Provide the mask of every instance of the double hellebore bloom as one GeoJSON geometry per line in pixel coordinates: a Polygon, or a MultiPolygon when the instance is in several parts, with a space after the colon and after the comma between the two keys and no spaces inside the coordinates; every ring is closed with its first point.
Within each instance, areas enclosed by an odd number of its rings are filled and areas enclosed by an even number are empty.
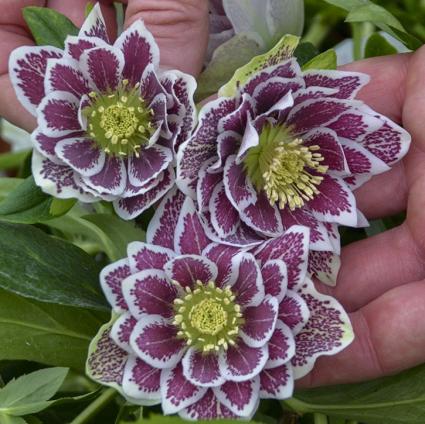
{"type": "Polygon", "coordinates": [[[137,21],[120,35],[112,46],[109,41],[100,7],[96,5],[84,23],[78,35],[66,37],[64,50],[47,46],[18,48],[12,54],[10,60],[10,75],[19,100],[37,119],[38,126],[31,136],[34,146],[32,169],[37,184],[46,192],[60,198],[77,198],[85,203],[100,200],[113,201],[117,213],[126,220],[135,217],[164,195],[174,184],[174,154],[178,147],[191,133],[195,120],[195,110],[192,99],[196,83],[193,78],[178,71],[159,72],[159,48],[141,21],[137,21]]]}
{"type": "Polygon", "coordinates": [[[319,294],[306,276],[309,239],[309,229],[295,225],[279,237],[264,243],[251,252],[209,241],[199,220],[193,201],[176,190],[172,190],[162,201],[147,231],[147,243],[135,242],[128,246],[128,257],[105,267],[101,274],[101,283],[106,296],[114,310],[112,322],[103,326],[91,345],[87,366],[87,374],[99,382],[116,388],[132,402],[140,404],[161,404],[165,414],[179,413],[182,417],[192,419],[210,419],[228,417],[252,417],[262,398],[286,399],[292,395],[294,379],[302,377],[311,370],[317,357],[337,353],[352,341],[353,336],[348,317],[342,308],[333,298],[319,294]]]}
{"type": "Polygon", "coordinates": [[[295,59],[278,60],[268,64],[239,84],[234,95],[230,97],[221,97],[205,105],[199,114],[199,127],[179,152],[177,184],[183,192],[195,199],[210,238],[235,246],[253,246],[270,237],[277,237],[294,224],[305,225],[311,229],[311,250],[310,271],[328,283],[334,283],[339,263],[338,257],[340,246],[337,225],[362,226],[368,223],[357,209],[353,191],[375,175],[386,171],[406,153],[410,142],[410,135],[387,118],[373,111],[354,97],[368,81],[368,75],[338,71],[302,71],[295,59]]]}

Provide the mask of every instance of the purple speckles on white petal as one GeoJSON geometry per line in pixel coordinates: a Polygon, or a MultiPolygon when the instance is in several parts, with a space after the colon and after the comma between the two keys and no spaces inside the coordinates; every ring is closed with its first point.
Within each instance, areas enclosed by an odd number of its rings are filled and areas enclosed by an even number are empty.
{"type": "Polygon", "coordinates": [[[258,347],[262,346],[269,341],[273,333],[276,323],[278,311],[278,302],[276,298],[270,296],[266,296],[262,303],[255,307],[247,307],[243,312],[244,323],[241,329],[240,336],[247,345],[251,347],[258,347]]]}
{"type": "Polygon", "coordinates": [[[309,255],[309,259],[308,268],[309,274],[317,278],[322,282],[330,286],[336,286],[337,278],[341,264],[340,258],[338,254],[331,251],[317,251],[311,250],[309,255]]]}
{"type": "Polygon", "coordinates": [[[114,45],[114,47],[121,49],[124,55],[125,63],[123,71],[123,78],[128,79],[131,85],[138,83],[139,82],[144,70],[148,64],[152,64],[156,70],[159,64],[159,49],[151,33],[146,28],[144,24],[141,20],[137,20],[127,29],[120,35],[114,45]]]}
{"type": "Polygon", "coordinates": [[[25,46],[15,49],[11,54],[9,60],[9,73],[12,84],[17,94],[17,97],[24,107],[35,116],[37,107],[45,96],[44,81],[48,59],[62,57],[63,52],[59,49],[54,47],[31,47],[25,46]]]}
{"type": "Polygon", "coordinates": [[[334,298],[318,293],[310,280],[306,279],[304,284],[299,288],[298,292],[307,304],[310,311],[310,318],[304,327],[296,336],[296,354],[292,360],[292,364],[294,368],[294,378],[297,379],[303,377],[312,369],[317,358],[323,355],[333,355],[341,351],[352,342],[354,337],[353,332],[348,315],[341,306],[334,298]]]}
{"type": "Polygon", "coordinates": [[[219,386],[225,382],[220,370],[218,362],[218,358],[215,352],[210,354],[205,354],[192,348],[189,348],[182,360],[183,372],[185,378],[195,385],[202,387],[214,387],[219,386]]]}
{"type": "Polygon", "coordinates": [[[125,312],[129,309],[123,296],[122,289],[122,281],[129,276],[131,272],[128,260],[125,258],[106,266],[100,273],[100,283],[106,298],[115,311],[119,313],[125,312]]]}
{"type": "Polygon", "coordinates": [[[260,377],[257,376],[250,380],[238,383],[229,381],[218,387],[213,389],[214,392],[219,401],[234,413],[241,417],[247,418],[252,416],[258,406],[258,402],[260,386],[260,377]]]}
{"type": "Polygon", "coordinates": [[[164,414],[173,414],[193,404],[203,397],[207,390],[207,388],[201,387],[192,384],[184,377],[181,362],[175,368],[162,370],[161,377],[161,387],[162,407],[164,414]]]}
{"type": "Polygon", "coordinates": [[[148,269],[132,275],[126,278],[122,284],[122,288],[124,297],[132,315],[138,319],[142,319],[146,315],[159,315],[165,318],[171,318],[173,315],[173,302],[177,295],[177,290],[175,286],[167,280],[164,272],[159,270],[148,269]]]}
{"type": "Polygon", "coordinates": [[[261,270],[262,275],[264,284],[265,293],[274,297],[280,302],[282,301],[286,293],[288,282],[287,268],[284,261],[277,259],[267,261],[262,265],[261,270]]]}
{"type": "Polygon", "coordinates": [[[95,175],[101,171],[105,162],[105,153],[101,150],[98,147],[91,139],[85,138],[68,138],[58,142],[55,147],[55,152],[60,159],[82,175],[88,177],[95,175]]]}
{"type": "Polygon", "coordinates": [[[173,367],[179,362],[184,352],[184,341],[177,339],[176,328],[161,317],[153,315],[147,315],[143,320],[138,322],[131,335],[130,342],[132,348],[140,358],[152,366],[160,369],[173,367]]]}
{"type": "Polygon", "coordinates": [[[219,353],[219,363],[221,371],[226,380],[239,382],[243,381],[247,381],[259,374],[264,367],[268,359],[268,349],[267,345],[256,348],[249,347],[240,339],[236,341],[236,345],[230,347],[227,351],[219,353]]]}
{"type": "Polygon", "coordinates": [[[161,396],[160,389],[160,382],[161,370],[151,366],[142,360],[133,356],[130,356],[125,367],[123,381],[122,385],[124,393],[132,398],[147,400],[160,400],[161,396]]]}
{"type": "Polygon", "coordinates": [[[112,47],[98,47],[83,52],[80,58],[80,67],[84,75],[88,77],[92,85],[99,91],[103,93],[116,89],[121,79],[122,72],[124,65],[124,57],[121,51],[112,47]]]}
{"type": "Polygon", "coordinates": [[[287,399],[292,396],[294,387],[294,380],[292,368],[290,364],[286,364],[278,367],[264,370],[260,375],[260,398],[265,399],[287,399]]]}
{"type": "Polygon", "coordinates": [[[289,327],[294,335],[298,334],[305,325],[308,320],[310,316],[309,308],[307,304],[301,296],[292,290],[288,290],[283,301],[279,305],[279,312],[278,319],[282,321],[286,325],[289,327]]]}
{"type": "Polygon", "coordinates": [[[176,281],[183,287],[193,287],[198,280],[206,284],[210,281],[214,281],[217,276],[217,266],[210,260],[201,256],[193,255],[181,255],[183,256],[178,256],[165,264],[164,269],[167,276],[170,281],[176,281]]]}

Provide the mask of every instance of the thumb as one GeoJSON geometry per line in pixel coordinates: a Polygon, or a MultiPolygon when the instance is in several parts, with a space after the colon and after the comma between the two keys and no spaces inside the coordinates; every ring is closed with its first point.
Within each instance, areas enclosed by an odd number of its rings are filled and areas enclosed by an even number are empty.
{"type": "Polygon", "coordinates": [[[208,0],[128,0],[128,5],[125,16],[125,27],[129,26],[138,19],[142,19],[147,27],[152,33],[160,49],[161,63],[163,67],[176,69],[190,74],[196,77],[201,72],[206,52],[208,40],[208,0]]]}

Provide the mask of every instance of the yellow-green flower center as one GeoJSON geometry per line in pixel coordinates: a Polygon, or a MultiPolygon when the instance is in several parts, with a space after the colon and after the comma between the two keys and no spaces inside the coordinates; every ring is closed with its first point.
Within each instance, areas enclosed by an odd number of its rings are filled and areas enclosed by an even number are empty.
{"type": "Polygon", "coordinates": [[[91,104],[82,110],[87,119],[88,134],[105,153],[114,156],[118,155],[122,156],[139,155],[139,151],[143,145],[147,144],[155,130],[152,125],[151,120],[153,112],[146,105],[143,99],[139,94],[139,84],[132,89],[128,89],[128,81],[124,80],[121,86],[114,93],[100,94],[94,92],[90,93],[91,104]]]}
{"type": "Polygon", "coordinates": [[[328,167],[320,164],[324,159],[319,151],[320,147],[316,145],[306,146],[302,139],[293,136],[290,129],[283,126],[273,126],[267,123],[260,135],[259,144],[248,151],[244,161],[244,166],[247,173],[257,191],[264,191],[271,205],[277,204],[282,210],[287,204],[291,210],[301,207],[318,193],[318,187],[323,179],[319,174],[323,174],[327,172],[328,167]]]}
{"type": "Polygon", "coordinates": [[[179,330],[177,334],[179,338],[186,340],[187,345],[192,346],[199,351],[206,353],[212,351],[226,350],[229,345],[234,345],[239,332],[239,328],[243,322],[240,306],[234,302],[236,298],[229,287],[223,289],[216,286],[214,282],[211,281],[206,285],[198,280],[194,289],[187,287],[183,295],[174,301],[175,316],[173,321],[179,330]]]}

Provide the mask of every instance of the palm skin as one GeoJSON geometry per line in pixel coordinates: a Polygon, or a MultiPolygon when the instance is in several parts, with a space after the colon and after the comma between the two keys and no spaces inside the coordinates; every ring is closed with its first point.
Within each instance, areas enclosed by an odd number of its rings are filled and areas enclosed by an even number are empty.
{"type": "MultiPolygon", "coordinates": [[[[425,361],[425,246],[425,138],[425,47],[412,54],[371,59],[347,65],[343,69],[368,73],[372,78],[371,83],[361,91],[359,97],[376,110],[404,126],[414,136],[411,150],[402,163],[396,165],[391,171],[376,177],[356,192],[359,207],[369,219],[385,217],[407,209],[407,220],[399,227],[345,247],[342,252],[342,265],[336,289],[319,284],[319,290],[335,296],[350,313],[357,339],[345,350],[336,356],[319,358],[313,371],[299,382],[299,387],[304,387],[361,381],[397,372],[412,367],[425,361]]],[[[162,66],[179,69],[196,76],[201,70],[208,38],[208,19],[207,0],[129,0],[125,18],[125,27],[135,20],[142,17],[160,45],[162,66]]],[[[35,120],[18,104],[7,73],[7,60],[10,53],[16,46],[34,44],[22,19],[21,8],[30,5],[51,7],[70,17],[76,25],[82,25],[86,0],[76,0],[71,3],[66,0],[4,0],[6,4],[0,17],[0,115],[30,131],[35,127],[35,120]]],[[[102,10],[109,24],[113,24],[114,12],[110,1],[102,1],[102,10]]]]}

